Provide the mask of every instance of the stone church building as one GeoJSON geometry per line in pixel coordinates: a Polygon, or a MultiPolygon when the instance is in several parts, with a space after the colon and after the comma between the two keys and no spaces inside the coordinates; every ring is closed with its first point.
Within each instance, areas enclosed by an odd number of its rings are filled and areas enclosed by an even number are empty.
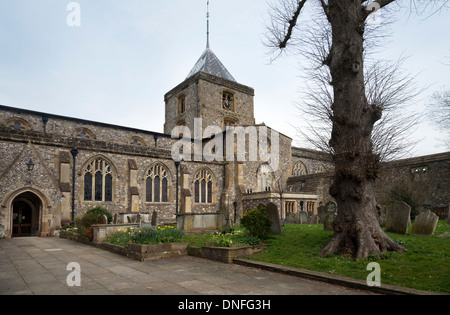
{"type": "MultiPolygon", "coordinates": [[[[331,200],[327,192],[333,168],[330,156],[319,152],[292,147],[292,139],[264,125],[255,125],[254,108],[254,89],[237,82],[208,46],[186,79],[165,95],[165,114],[164,133],[160,133],[16,108],[0,105],[0,237],[33,236],[49,236],[62,225],[67,224],[93,207],[102,206],[114,214],[121,215],[133,214],[150,215],[157,213],[158,223],[175,222],[177,214],[195,213],[199,214],[225,212],[233,218],[241,215],[247,210],[271,203],[276,206],[281,220],[290,212],[297,213],[303,211],[313,218],[319,206],[331,200]],[[266,160],[249,158],[256,149],[251,144],[251,130],[256,130],[259,140],[262,133],[267,133],[267,141],[263,141],[267,153],[277,153],[276,168],[266,160]],[[186,158],[186,145],[180,152],[185,158],[178,163],[174,163],[173,150],[181,140],[181,136],[193,149],[189,156],[200,146],[201,151],[224,158],[209,159],[204,155],[199,158],[186,158]],[[222,140],[217,142],[219,134],[202,137],[206,128],[213,126],[222,132],[222,140]],[[237,132],[228,139],[227,129],[233,126],[242,126],[243,135],[237,132]],[[174,130],[191,129],[190,138],[184,134],[174,135],[174,130]],[[239,158],[238,137],[243,138],[244,152],[239,158]],[[227,148],[231,140],[232,153],[220,151],[220,142],[227,148]],[[200,138],[194,132],[198,121],[201,122],[200,138]]],[[[449,153],[430,158],[415,160],[413,164],[403,163],[407,176],[416,176],[414,170],[419,170],[421,176],[427,172],[428,182],[436,174],[440,173],[440,191],[434,201],[437,206],[448,206],[449,168],[449,153]],[[433,167],[434,163],[444,168],[444,174],[433,167]]]]}

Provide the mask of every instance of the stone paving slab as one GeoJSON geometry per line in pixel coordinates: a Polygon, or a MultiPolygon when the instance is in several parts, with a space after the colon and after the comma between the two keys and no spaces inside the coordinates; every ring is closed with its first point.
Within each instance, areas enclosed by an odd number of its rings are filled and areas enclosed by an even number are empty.
{"type": "Polygon", "coordinates": [[[52,295],[129,295],[292,295],[365,295],[369,292],[303,279],[296,277],[239,265],[231,265],[188,256],[179,258],[142,263],[93,247],[58,238],[18,238],[0,240],[0,295],[25,294],[52,295]],[[68,287],[66,280],[70,272],[65,269],[70,262],[77,262],[81,268],[81,287],[68,287]]]}

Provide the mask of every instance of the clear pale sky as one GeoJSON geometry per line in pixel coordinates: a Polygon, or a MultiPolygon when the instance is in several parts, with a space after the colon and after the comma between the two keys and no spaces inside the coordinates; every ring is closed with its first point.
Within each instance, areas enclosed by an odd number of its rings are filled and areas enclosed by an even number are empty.
{"type": "MultiPolygon", "coordinates": [[[[66,19],[71,12],[66,10],[69,0],[1,0],[0,5],[0,104],[9,106],[86,119],[159,132],[163,132],[164,116],[164,94],[183,81],[206,47],[206,0],[78,0],[81,10],[81,26],[69,27],[66,19]]],[[[266,49],[263,44],[264,24],[269,8],[264,0],[211,0],[211,48],[237,81],[255,89],[255,114],[257,123],[265,122],[269,126],[293,138],[295,146],[308,146],[297,141],[295,126],[302,123],[295,103],[305,82],[299,77],[301,56],[285,56],[270,64],[266,49]]],[[[443,87],[450,88],[450,66],[443,65],[450,62],[450,18],[448,10],[430,17],[410,15],[405,9],[392,26],[393,37],[380,56],[396,60],[401,55],[410,56],[404,65],[411,74],[418,74],[416,85],[427,88],[414,105],[414,111],[423,112],[431,94],[443,87]]],[[[420,139],[414,152],[415,156],[431,154],[445,151],[445,147],[439,147],[436,138],[440,136],[425,117],[411,138],[420,139]]]]}

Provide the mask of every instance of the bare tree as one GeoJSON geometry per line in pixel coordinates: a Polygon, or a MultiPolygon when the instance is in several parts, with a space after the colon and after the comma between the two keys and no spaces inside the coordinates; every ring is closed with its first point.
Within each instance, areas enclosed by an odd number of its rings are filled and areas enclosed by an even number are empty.
{"type": "Polygon", "coordinates": [[[279,195],[280,203],[280,218],[282,219],[286,218],[285,217],[283,202],[283,196],[287,191],[287,181],[286,174],[283,174],[283,172],[274,172],[273,175],[273,179],[272,186],[271,190],[279,195]]]}
{"type": "MultiPolygon", "coordinates": [[[[330,149],[335,167],[334,180],[329,192],[337,202],[339,211],[334,224],[334,236],[322,251],[323,256],[337,252],[359,259],[367,257],[371,254],[381,255],[386,251],[403,251],[404,248],[389,238],[381,229],[378,222],[377,204],[375,199],[374,182],[377,177],[382,153],[381,147],[386,148],[385,140],[392,145],[396,143],[386,139],[386,135],[374,137],[378,122],[396,123],[382,114],[389,111],[389,104],[400,102],[402,93],[388,96],[385,92],[390,85],[390,75],[380,77],[380,68],[372,68],[365,63],[366,58],[365,50],[368,42],[376,43],[383,27],[384,23],[376,23],[376,16],[383,13],[383,22],[400,7],[401,0],[377,0],[373,1],[341,0],[283,0],[271,5],[270,22],[267,26],[268,36],[267,45],[280,55],[284,51],[296,51],[309,60],[314,71],[311,79],[315,84],[310,105],[315,107],[323,117],[327,117],[328,128],[324,126],[323,131],[332,130],[327,138],[319,137],[319,145],[330,149]],[[313,20],[309,22],[307,16],[302,16],[302,12],[309,9],[313,20]],[[371,20],[375,16],[375,23],[371,20]]],[[[417,11],[424,7],[434,9],[443,1],[421,1],[417,0],[412,2],[411,11],[417,11]]],[[[395,89],[404,90],[402,83],[397,81],[395,89]]]]}
{"type": "Polygon", "coordinates": [[[428,116],[432,122],[436,129],[438,129],[442,131],[444,135],[444,139],[439,139],[443,146],[450,150],[450,90],[443,89],[434,93],[432,97],[432,101],[427,107],[428,112],[428,116]]]}
{"type": "MultiPolygon", "coordinates": [[[[374,153],[379,155],[381,162],[406,157],[417,143],[409,137],[419,123],[421,115],[410,109],[415,97],[419,95],[425,89],[417,88],[413,81],[414,77],[404,73],[401,67],[405,58],[401,58],[396,61],[379,61],[366,64],[365,75],[366,97],[369,104],[375,104],[383,109],[383,114],[380,120],[375,123],[372,135],[374,153]]],[[[329,79],[330,75],[321,71],[313,71],[314,80],[310,83],[309,88],[303,94],[302,100],[298,105],[301,115],[307,122],[307,127],[298,127],[297,132],[316,149],[333,154],[333,149],[329,144],[332,128],[332,116],[333,94],[329,79]]]]}

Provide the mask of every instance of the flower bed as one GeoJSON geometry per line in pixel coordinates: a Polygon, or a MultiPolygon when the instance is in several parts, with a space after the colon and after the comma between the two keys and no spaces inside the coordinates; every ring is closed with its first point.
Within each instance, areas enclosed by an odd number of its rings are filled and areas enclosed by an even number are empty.
{"type": "Polygon", "coordinates": [[[105,238],[104,242],[97,246],[101,248],[143,262],[182,256],[187,255],[187,242],[181,242],[183,234],[171,225],[167,225],[155,227],[148,225],[144,225],[140,227],[124,227],[116,230],[105,238]]]}

